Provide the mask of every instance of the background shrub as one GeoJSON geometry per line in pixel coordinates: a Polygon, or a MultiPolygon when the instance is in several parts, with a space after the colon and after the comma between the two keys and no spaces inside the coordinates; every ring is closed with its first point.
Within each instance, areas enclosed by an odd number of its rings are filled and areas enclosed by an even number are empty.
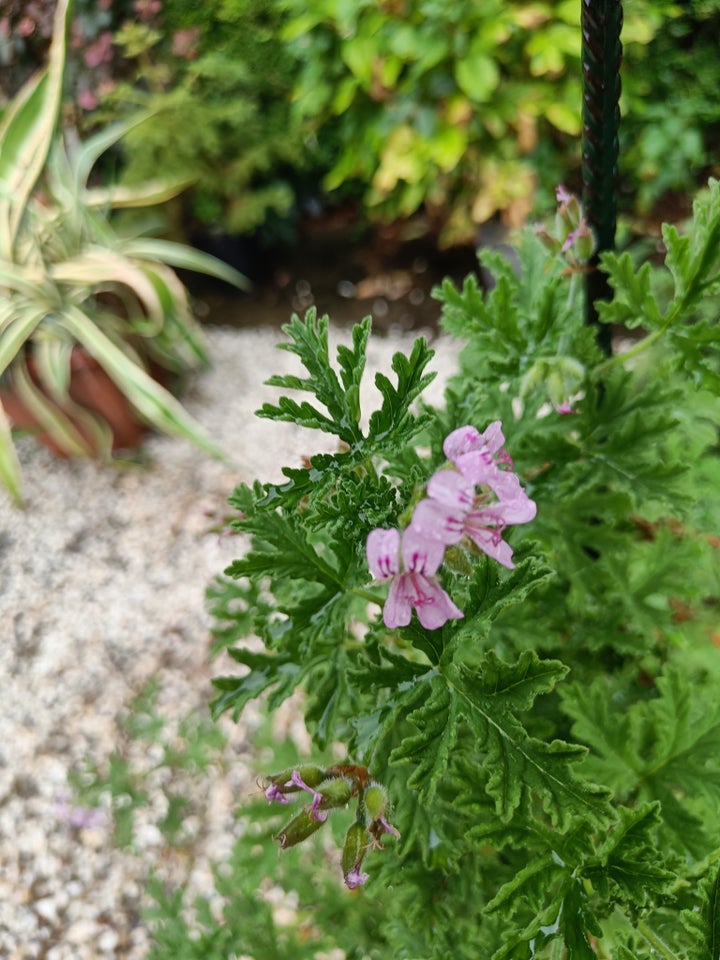
{"type": "MultiPolygon", "coordinates": [[[[153,111],[155,120],[127,140],[122,173],[127,182],[138,182],[159,171],[192,184],[176,212],[176,227],[210,226],[233,234],[290,223],[308,199],[327,205],[351,202],[364,219],[394,221],[423,212],[426,226],[446,245],[474,240],[478,225],[499,216],[508,227],[522,224],[531,210],[549,211],[557,182],[579,187],[581,104],[579,5],[575,0],[545,0],[539,3],[464,0],[449,6],[436,0],[216,0],[198,5],[182,0],[77,0],[72,37],[75,58],[70,70],[68,117],[83,127],[142,108],[153,111]]],[[[685,196],[716,169],[720,113],[715,93],[719,76],[715,39],[720,22],[720,0],[634,0],[625,4],[621,169],[623,212],[643,219],[677,217],[690,213],[685,196]]],[[[1,91],[6,98],[44,54],[53,4],[50,0],[11,1],[0,21],[0,58],[5,68],[1,91]]]]}

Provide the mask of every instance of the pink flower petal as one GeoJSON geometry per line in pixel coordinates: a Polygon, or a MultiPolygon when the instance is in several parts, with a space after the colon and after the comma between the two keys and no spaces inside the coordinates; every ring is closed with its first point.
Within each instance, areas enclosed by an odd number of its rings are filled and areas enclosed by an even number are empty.
{"type": "Polygon", "coordinates": [[[371,573],[375,579],[387,579],[399,573],[399,556],[400,534],[398,530],[377,528],[369,533],[366,544],[366,551],[368,563],[371,573]]]}
{"type": "Polygon", "coordinates": [[[391,584],[388,596],[383,609],[383,621],[389,629],[406,626],[410,623],[412,611],[412,605],[406,591],[402,588],[406,575],[400,575],[395,578],[391,584]]]}
{"type": "Polygon", "coordinates": [[[445,440],[443,446],[443,451],[448,460],[454,461],[459,456],[470,451],[479,449],[483,444],[482,436],[475,427],[468,425],[459,428],[449,434],[445,440]]]}
{"type": "Polygon", "coordinates": [[[447,506],[435,500],[428,499],[420,502],[415,509],[411,525],[422,538],[436,540],[444,544],[454,544],[460,541],[463,535],[466,511],[447,506]]]}
{"type": "Polygon", "coordinates": [[[474,484],[455,470],[442,470],[434,474],[430,479],[427,486],[428,496],[442,504],[466,512],[471,509],[475,501],[475,493],[474,484]]]}
{"type": "Polygon", "coordinates": [[[504,541],[499,537],[496,531],[480,528],[468,528],[466,531],[468,536],[473,540],[480,550],[490,557],[509,569],[514,569],[514,564],[512,561],[512,548],[504,541]]]}
{"type": "Polygon", "coordinates": [[[505,442],[501,421],[497,420],[490,424],[486,429],[482,435],[483,443],[489,453],[494,454],[501,450],[505,442]]]}
{"type": "Polygon", "coordinates": [[[458,470],[466,480],[474,485],[486,484],[492,487],[492,480],[498,475],[509,471],[501,471],[495,462],[485,449],[465,453],[457,457],[454,462],[458,470]]]}
{"type": "Polygon", "coordinates": [[[504,525],[525,523],[531,521],[536,515],[537,510],[535,502],[522,492],[510,500],[502,500],[484,506],[473,512],[481,515],[496,524],[504,525]]]}
{"type": "Polygon", "coordinates": [[[416,594],[415,608],[421,625],[427,629],[433,630],[443,626],[449,619],[462,619],[464,615],[435,580],[425,578],[421,575],[414,574],[413,577],[416,594]]]}
{"type": "Polygon", "coordinates": [[[404,567],[407,572],[413,572],[430,576],[436,572],[442,562],[444,554],[444,544],[437,540],[430,539],[422,535],[411,525],[405,529],[402,536],[401,549],[404,567]]]}
{"type": "Polygon", "coordinates": [[[363,885],[369,879],[369,874],[365,873],[361,873],[359,867],[355,867],[344,876],[345,885],[350,889],[355,889],[363,885]]]}
{"type": "Polygon", "coordinates": [[[268,802],[276,802],[282,804],[288,804],[290,801],[283,793],[280,787],[276,783],[272,783],[265,789],[265,796],[268,802]]]}

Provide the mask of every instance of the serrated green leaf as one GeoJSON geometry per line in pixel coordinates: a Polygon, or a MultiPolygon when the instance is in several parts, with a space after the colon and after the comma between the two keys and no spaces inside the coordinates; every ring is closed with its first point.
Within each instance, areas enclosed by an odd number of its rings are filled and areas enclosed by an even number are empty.
{"type": "Polygon", "coordinates": [[[272,376],[267,383],[287,389],[304,390],[314,393],[318,400],[327,409],[327,415],[307,402],[299,404],[283,396],[277,405],[266,404],[257,412],[257,416],[284,421],[297,422],[307,427],[319,429],[335,434],[351,447],[363,439],[359,423],[360,414],[358,388],[365,362],[364,353],[370,329],[370,319],[366,318],[358,332],[353,334],[354,349],[342,348],[338,352],[342,378],[342,385],[331,364],[329,355],[327,315],[318,319],[316,308],[310,308],[303,321],[296,315],[282,328],[290,342],[280,343],[280,348],[296,354],[310,375],[307,379],[294,376],[272,376]]]}
{"type": "Polygon", "coordinates": [[[424,803],[431,805],[439,783],[446,772],[450,754],[455,744],[461,716],[457,699],[452,696],[443,678],[434,674],[414,688],[414,699],[422,699],[422,703],[408,713],[406,719],[420,729],[418,734],[405,737],[400,746],[394,749],[390,756],[390,763],[415,762],[415,768],[408,779],[408,786],[418,790],[424,803]]]}
{"type": "MultiPolygon", "coordinates": [[[[571,688],[563,694],[564,709],[574,719],[573,734],[592,748],[586,764],[589,774],[612,786],[621,798],[637,796],[646,801],[659,800],[662,824],[672,833],[674,843],[700,857],[707,842],[709,823],[705,825],[700,821],[700,810],[714,824],[720,804],[720,762],[717,755],[720,738],[720,698],[716,682],[709,682],[703,690],[680,667],[668,667],[656,681],[658,695],[653,699],[639,701],[625,708],[621,717],[612,701],[613,689],[606,681],[598,680],[587,690],[571,688]],[[692,798],[692,803],[682,802],[683,798],[692,798]]],[[[713,825],[711,836],[718,837],[713,825]]]]}
{"type": "Polygon", "coordinates": [[[605,898],[617,898],[634,906],[644,904],[657,895],[668,892],[676,876],[671,870],[667,869],[658,853],[657,829],[660,824],[660,803],[654,802],[631,809],[621,806],[618,811],[619,819],[600,848],[600,863],[596,866],[585,867],[582,874],[592,881],[595,889],[605,898]]]}
{"type": "Polygon", "coordinates": [[[307,534],[298,522],[272,512],[268,512],[257,518],[249,518],[236,522],[239,528],[257,535],[259,539],[254,548],[243,557],[233,562],[225,571],[226,575],[237,578],[254,575],[259,576],[272,575],[277,578],[285,577],[318,583],[334,592],[344,584],[339,572],[324,560],[310,543],[307,534]]]}
{"type": "Polygon", "coordinates": [[[528,887],[539,887],[542,891],[541,896],[545,899],[548,890],[552,888],[556,880],[566,876],[568,872],[567,866],[549,851],[541,856],[536,856],[508,882],[502,886],[496,895],[485,907],[488,913],[501,910],[508,920],[528,902],[528,887]]]}
{"type": "Polygon", "coordinates": [[[696,909],[682,911],[681,918],[683,925],[694,941],[694,949],[691,955],[692,960],[720,960],[720,861],[715,860],[697,889],[699,903],[696,909]]]}
{"type": "Polygon", "coordinates": [[[590,943],[589,936],[602,936],[602,930],[591,909],[589,899],[578,878],[569,877],[545,909],[538,915],[518,934],[506,934],[506,945],[493,954],[492,960],[508,960],[512,957],[527,956],[527,948],[535,951],[557,940],[564,945],[566,960],[597,960],[597,955],[590,943]],[[517,953],[518,947],[523,952],[517,953]]]}
{"type": "Polygon", "coordinates": [[[266,690],[274,688],[275,703],[279,703],[292,693],[302,678],[301,670],[291,662],[290,658],[271,654],[253,652],[242,648],[235,648],[229,651],[231,656],[238,662],[250,668],[250,672],[243,677],[233,676],[213,678],[212,684],[222,693],[211,701],[210,706],[213,719],[218,719],[225,711],[232,710],[232,717],[236,722],[246,705],[266,690]]]}
{"type": "Polygon", "coordinates": [[[400,353],[393,354],[392,368],[397,377],[397,387],[382,373],[376,373],[375,382],[383,397],[382,407],[371,415],[369,425],[368,438],[376,445],[383,441],[387,442],[390,436],[404,428],[410,416],[409,410],[412,403],[437,375],[434,373],[424,374],[425,369],[434,355],[434,351],[430,350],[425,339],[421,337],[415,340],[410,356],[406,357],[400,353]]]}
{"type": "Polygon", "coordinates": [[[693,220],[691,230],[682,236],[675,226],[663,224],[663,240],[667,250],[665,262],[675,282],[675,300],[670,309],[676,313],[682,308],[690,307],[716,277],[720,261],[720,181],[710,179],[708,190],[696,198],[693,205],[693,220]]]}
{"type": "Polygon", "coordinates": [[[452,671],[449,677],[452,686],[465,702],[464,715],[476,736],[478,748],[484,752],[489,773],[486,789],[495,800],[497,815],[506,822],[520,805],[524,793],[529,790],[540,799],[547,814],[560,830],[567,830],[577,816],[597,825],[612,822],[614,818],[607,789],[584,780],[573,771],[573,765],[585,756],[586,749],[557,740],[546,743],[530,736],[515,715],[516,711],[527,710],[539,694],[549,691],[565,675],[567,668],[557,661],[541,661],[534,652],[525,651],[515,664],[502,663],[493,652],[487,654],[477,673],[462,668],[452,671]]]}
{"type": "Polygon", "coordinates": [[[604,323],[616,323],[631,329],[641,326],[651,330],[660,328],[664,321],[651,287],[652,269],[649,263],[645,263],[638,269],[630,254],[626,252],[619,255],[612,253],[604,253],[601,258],[601,265],[614,292],[612,300],[598,302],[597,307],[600,318],[604,323]]]}

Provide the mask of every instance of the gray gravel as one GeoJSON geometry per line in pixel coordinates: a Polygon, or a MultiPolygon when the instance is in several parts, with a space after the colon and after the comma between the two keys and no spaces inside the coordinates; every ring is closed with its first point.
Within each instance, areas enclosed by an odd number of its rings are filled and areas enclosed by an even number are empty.
{"type": "MultiPolygon", "coordinates": [[[[198,811],[192,860],[167,858],[151,812],[140,828],[141,855],[118,851],[111,843],[111,822],[103,809],[86,818],[74,806],[66,775],[89,758],[102,765],[119,740],[118,718],[151,677],[161,677],[159,708],[171,723],[195,709],[206,711],[212,674],[228,671],[228,662],[209,664],[209,620],[204,601],[205,586],[243,549],[240,540],[218,532],[217,521],[227,514],[226,498],[239,481],[280,479],[280,466],[299,464],[303,455],[333,448],[326,436],[254,418],[253,411],[278,393],[261,385],[272,372],[298,372],[294,355],[273,349],[279,334],[270,330],[208,330],[212,369],[199,375],[184,404],[233,459],[232,465],[210,460],[184,441],[155,436],[146,445],[147,465],[101,468],[88,462],[56,460],[26,437],[19,444],[27,507],[19,512],[0,491],[0,807],[0,957],[12,959],[85,960],[145,957],[149,940],[140,913],[148,869],[155,866],[172,882],[187,881],[196,892],[211,892],[210,862],[227,854],[235,835],[234,805],[256,789],[251,737],[259,716],[249,710],[240,725],[222,721],[229,738],[227,762],[212,783],[193,787],[198,811]]],[[[409,351],[413,337],[371,340],[368,368],[389,371],[394,350],[409,351]]],[[[454,367],[456,350],[451,341],[439,340],[434,365],[443,375],[431,389],[439,399],[443,376],[454,367]]]]}

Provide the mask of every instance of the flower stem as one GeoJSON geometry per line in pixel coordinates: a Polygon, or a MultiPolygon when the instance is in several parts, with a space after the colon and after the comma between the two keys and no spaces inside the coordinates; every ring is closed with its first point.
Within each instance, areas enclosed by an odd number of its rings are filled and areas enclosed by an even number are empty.
{"type": "Polygon", "coordinates": [[[594,368],[592,375],[594,379],[599,379],[612,368],[619,365],[640,355],[657,341],[665,331],[659,329],[654,331],[625,352],[615,355],[603,361],[594,368]]]}
{"type": "Polygon", "coordinates": [[[348,592],[376,605],[382,605],[383,600],[374,595],[368,591],[361,588],[350,588],[348,592]]]}
{"type": "Polygon", "coordinates": [[[651,927],[644,920],[639,920],[637,924],[638,931],[647,941],[659,955],[667,960],[678,960],[677,956],[673,951],[651,927]]]}

